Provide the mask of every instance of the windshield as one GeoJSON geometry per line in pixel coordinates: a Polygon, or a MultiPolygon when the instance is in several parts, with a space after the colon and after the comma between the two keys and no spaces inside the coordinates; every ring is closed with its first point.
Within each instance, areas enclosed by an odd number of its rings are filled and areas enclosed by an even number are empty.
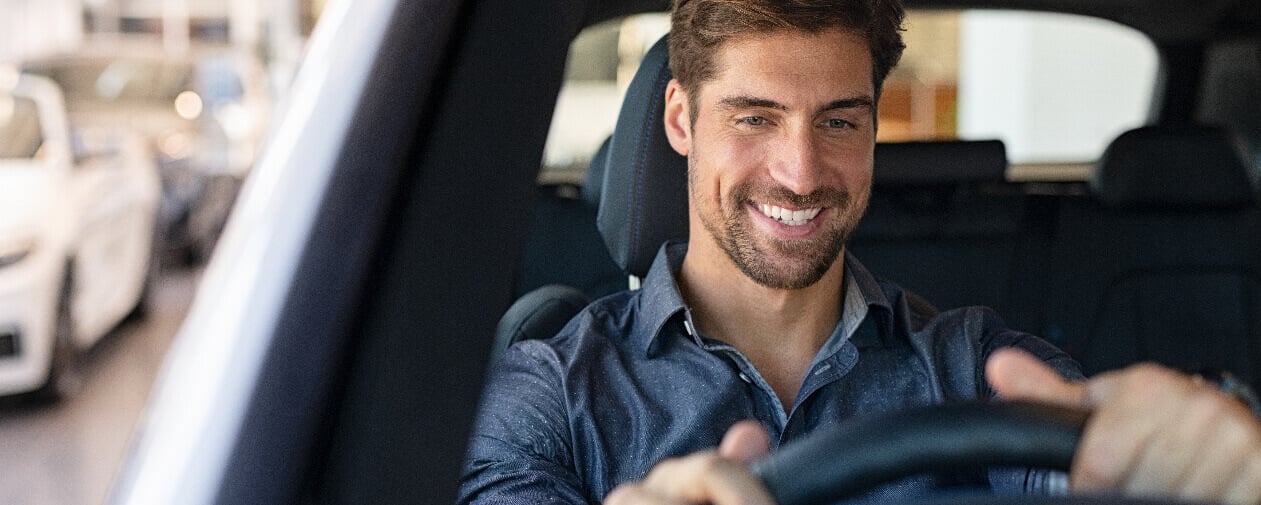
{"type": "Polygon", "coordinates": [[[35,104],[31,99],[0,94],[0,159],[30,159],[35,157],[43,143],[43,136],[40,121],[35,104]]]}

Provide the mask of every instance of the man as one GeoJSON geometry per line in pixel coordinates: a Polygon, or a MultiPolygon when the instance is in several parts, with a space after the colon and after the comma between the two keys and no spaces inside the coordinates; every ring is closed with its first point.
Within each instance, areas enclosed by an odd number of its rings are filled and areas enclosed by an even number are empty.
{"type": "MultiPolygon", "coordinates": [[[[895,0],[675,0],[670,43],[673,80],[666,91],[665,129],[673,149],[688,157],[690,241],[664,245],[640,291],[619,294],[593,303],[554,339],[517,345],[496,366],[472,440],[461,495],[465,502],[766,503],[771,500],[745,466],[773,449],[840,418],[953,400],[1032,399],[1094,410],[1067,484],[1075,491],[1106,489],[1245,503],[1261,500],[1261,430],[1245,408],[1209,385],[1155,366],[1142,366],[1084,381],[1070,358],[1038,339],[1006,328],[988,309],[963,309],[939,314],[896,286],[876,279],[844,251],[844,242],[864,212],[871,186],[877,102],[881,83],[900,56],[902,8],[895,0]]],[[[959,485],[988,486],[999,492],[1053,492],[1062,487],[1052,473],[1034,470],[998,469],[987,472],[918,476],[874,490],[872,497],[912,497],[959,485]]]]}

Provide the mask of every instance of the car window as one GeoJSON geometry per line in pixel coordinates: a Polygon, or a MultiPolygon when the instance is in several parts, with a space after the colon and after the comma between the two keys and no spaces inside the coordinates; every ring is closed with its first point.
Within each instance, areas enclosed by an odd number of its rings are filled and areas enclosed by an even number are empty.
{"type": "MultiPolygon", "coordinates": [[[[1006,11],[911,11],[907,14],[905,39],[908,47],[900,64],[887,79],[880,104],[879,141],[946,139],[1002,139],[1013,164],[1047,165],[1053,179],[1084,177],[1075,165],[1096,160],[1108,142],[1125,130],[1144,124],[1152,100],[1157,60],[1154,45],[1136,30],[1104,20],[1061,14],[1006,11]],[[1067,176],[1054,174],[1057,169],[1071,172],[1067,176]]],[[[668,16],[650,13],[607,22],[586,29],[571,46],[565,84],[560,93],[546,147],[541,180],[581,182],[583,171],[601,142],[611,133],[626,84],[646,49],[668,30],[668,16]]]]}
{"type": "Polygon", "coordinates": [[[36,157],[44,141],[41,123],[35,103],[31,99],[0,94],[0,159],[30,159],[36,157]]]}

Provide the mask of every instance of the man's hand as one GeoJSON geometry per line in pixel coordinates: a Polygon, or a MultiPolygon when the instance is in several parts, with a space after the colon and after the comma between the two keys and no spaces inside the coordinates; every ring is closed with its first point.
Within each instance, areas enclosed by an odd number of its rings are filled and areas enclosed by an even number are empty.
{"type": "Polygon", "coordinates": [[[769,436],[760,425],[752,421],[741,421],[728,430],[716,451],[705,451],[674,459],[665,460],[654,467],[643,481],[621,485],[613,490],[603,502],[607,505],[660,504],[766,505],[773,505],[773,501],[761,483],[748,469],[747,465],[769,454],[769,436]]]}
{"type": "Polygon", "coordinates": [[[992,387],[1003,399],[1038,401],[1088,409],[1093,412],[1073,461],[1069,484],[1077,492],[1116,490],[1135,495],[1156,495],[1239,504],[1261,504],[1261,426],[1247,408],[1209,383],[1155,365],[1143,364],[1099,375],[1083,383],[1069,383],[1035,357],[1013,349],[996,351],[986,365],[986,375],[992,387]]]}

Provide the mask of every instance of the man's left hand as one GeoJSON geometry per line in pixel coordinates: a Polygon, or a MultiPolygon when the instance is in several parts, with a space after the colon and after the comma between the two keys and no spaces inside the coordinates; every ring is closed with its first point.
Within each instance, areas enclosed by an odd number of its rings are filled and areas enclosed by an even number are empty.
{"type": "Polygon", "coordinates": [[[1035,357],[1018,350],[1006,349],[995,352],[987,363],[986,372],[990,384],[1002,399],[1035,401],[1082,408],[1092,411],[1070,471],[1070,486],[1076,493],[1115,490],[1131,495],[1176,497],[1181,499],[1213,501],[1240,505],[1261,503],[1261,425],[1244,405],[1205,381],[1155,365],[1143,364],[1099,375],[1081,383],[1068,382],[1035,357]]]}

